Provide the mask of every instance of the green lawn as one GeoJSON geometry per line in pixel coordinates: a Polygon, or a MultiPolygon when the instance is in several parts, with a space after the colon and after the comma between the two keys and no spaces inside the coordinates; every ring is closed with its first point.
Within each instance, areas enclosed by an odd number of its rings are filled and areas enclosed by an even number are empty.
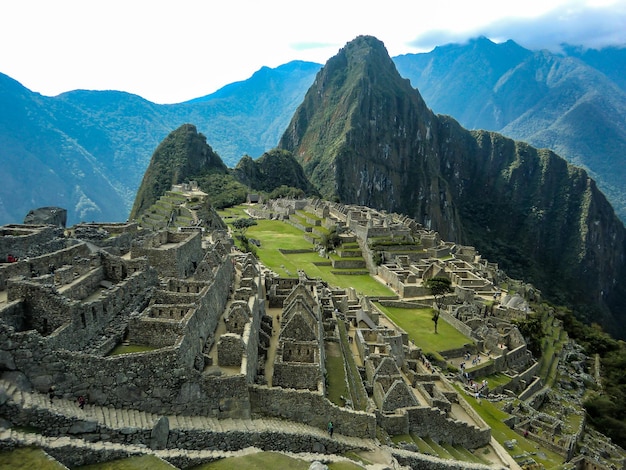
{"type": "Polygon", "coordinates": [[[291,250],[312,249],[313,245],[304,239],[304,232],[282,221],[258,220],[258,224],[249,228],[246,234],[247,238],[253,238],[261,241],[261,247],[257,249],[257,256],[263,264],[281,276],[288,277],[296,277],[298,270],[304,270],[310,278],[321,278],[333,286],[344,288],[353,287],[360,293],[371,296],[393,296],[394,292],[384,285],[377,281],[369,275],[342,275],[332,273],[343,271],[329,266],[318,266],[313,263],[327,262],[330,260],[320,257],[317,252],[292,254],[282,254],[279,249],[291,250]]]}
{"type": "Polygon", "coordinates": [[[327,387],[327,398],[332,402],[339,406],[344,406],[346,402],[340,397],[349,397],[350,395],[347,387],[345,373],[343,357],[340,346],[335,343],[326,344],[326,367],[327,373],[326,377],[328,382],[327,387]]]}
{"type": "Polygon", "coordinates": [[[172,470],[176,468],[170,464],[154,456],[148,455],[144,455],[106,462],[98,464],[76,467],[81,470],[172,470]]]}
{"type": "Polygon", "coordinates": [[[434,334],[434,323],[432,320],[432,308],[416,309],[409,309],[394,307],[387,307],[376,302],[376,306],[392,320],[397,325],[406,331],[410,339],[414,340],[416,346],[420,347],[424,353],[435,353],[461,347],[470,343],[474,343],[472,339],[465,336],[455,329],[440,317],[438,324],[438,333],[434,334]]]}
{"type": "MultiPolygon", "coordinates": [[[[361,410],[365,410],[367,406],[367,397],[365,394],[365,390],[362,385],[361,378],[353,356],[349,354],[345,359],[347,368],[346,372],[348,376],[349,387],[354,409],[361,410]]],[[[348,339],[348,335],[345,324],[342,320],[337,320],[337,328],[340,336],[340,340],[343,344],[345,350],[349,350],[348,339]]]]}
{"type": "MultiPolygon", "coordinates": [[[[275,452],[261,452],[244,456],[228,458],[196,467],[192,467],[196,470],[228,470],[236,468],[240,470],[270,470],[279,469],[302,470],[307,470],[311,463],[275,452]]],[[[333,462],[327,465],[332,470],[354,470],[363,469],[363,466],[350,462],[333,462]]]]}
{"type": "Polygon", "coordinates": [[[218,215],[227,223],[231,220],[238,218],[246,218],[250,217],[244,212],[247,206],[239,205],[231,207],[221,210],[217,211],[218,215]]]}
{"type": "Polygon", "coordinates": [[[51,459],[43,450],[30,447],[20,448],[10,451],[0,452],[0,468],[20,470],[30,470],[34,469],[41,470],[61,470],[67,468],[60,463],[51,459]]]}

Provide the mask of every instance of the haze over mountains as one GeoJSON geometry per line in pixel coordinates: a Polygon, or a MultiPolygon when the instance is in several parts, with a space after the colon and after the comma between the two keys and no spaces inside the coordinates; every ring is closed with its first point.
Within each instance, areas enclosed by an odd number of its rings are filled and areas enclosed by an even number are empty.
{"type": "Polygon", "coordinates": [[[0,164],[4,170],[4,183],[0,188],[0,224],[21,222],[31,208],[54,205],[68,209],[68,224],[82,221],[120,221],[128,218],[135,195],[154,150],[169,133],[184,123],[195,123],[229,166],[235,166],[244,153],[257,157],[275,145],[321,65],[296,61],[273,69],[263,68],[246,81],[230,84],[212,95],[176,105],[157,105],[135,95],[117,91],[73,91],[54,97],[46,97],[30,91],[8,76],[0,74],[0,164]]]}
{"type": "MultiPolygon", "coordinates": [[[[307,62],[292,62],[273,69],[263,68],[247,80],[231,84],[213,94],[175,105],[158,105],[124,92],[73,91],[54,97],[46,97],[30,91],[11,78],[0,74],[0,162],[5,170],[5,184],[0,187],[0,223],[20,222],[31,207],[56,205],[68,208],[68,222],[125,220],[129,215],[134,197],[153,150],[172,131],[184,123],[193,123],[229,167],[234,167],[244,153],[255,158],[275,146],[321,65],[307,62]]],[[[465,127],[494,130],[541,147],[549,147],[570,161],[586,167],[609,198],[622,220],[626,220],[625,190],[622,183],[626,176],[626,120],[625,91],[626,49],[585,50],[566,46],[565,57],[545,52],[528,51],[510,41],[499,45],[480,37],[464,45],[441,46],[429,53],[394,57],[397,68],[424,96],[427,106],[437,113],[450,114],[465,127]]]]}
{"type": "Polygon", "coordinates": [[[438,47],[429,53],[400,56],[394,59],[400,74],[410,79],[413,86],[418,89],[430,107],[437,113],[451,115],[467,128],[493,130],[515,139],[525,141],[539,148],[550,148],[570,162],[587,169],[611,202],[622,221],[626,220],[626,81],[626,48],[605,48],[601,52],[565,46],[565,56],[556,55],[547,51],[528,51],[512,41],[496,44],[485,38],[479,38],[464,45],[450,45],[438,47]]]}

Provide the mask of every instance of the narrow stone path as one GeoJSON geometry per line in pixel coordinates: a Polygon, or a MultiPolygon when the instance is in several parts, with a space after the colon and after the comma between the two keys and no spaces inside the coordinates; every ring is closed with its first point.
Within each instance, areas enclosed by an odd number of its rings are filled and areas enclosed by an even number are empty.
{"type": "Polygon", "coordinates": [[[221,336],[227,332],[224,320],[224,315],[230,310],[233,300],[234,294],[240,286],[241,278],[241,272],[236,268],[235,271],[234,280],[231,294],[228,299],[223,311],[218,320],[213,336],[215,340],[210,350],[208,355],[212,360],[212,366],[205,367],[203,373],[209,373],[218,370],[223,374],[230,375],[235,375],[241,372],[239,367],[220,367],[218,359],[218,343],[221,336]]]}

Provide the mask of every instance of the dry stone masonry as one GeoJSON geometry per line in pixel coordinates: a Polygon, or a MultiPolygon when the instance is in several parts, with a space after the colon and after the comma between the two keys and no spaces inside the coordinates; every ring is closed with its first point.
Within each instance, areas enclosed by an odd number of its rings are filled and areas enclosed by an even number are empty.
{"type": "MultiPolygon", "coordinates": [[[[508,376],[506,389],[481,391],[532,397],[544,386],[537,379],[537,364],[512,320],[529,314],[529,300],[541,294],[524,285],[511,297],[498,287],[505,274],[470,247],[448,243],[404,216],[320,201],[282,199],[251,207],[252,216],[280,219],[301,227],[305,236],[316,242],[320,227],[337,227],[345,250],[345,264],[339,255],[336,269],[370,272],[397,294],[376,299],[332,286],[301,273],[284,279],[262,266],[254,256],[239,252],[221,226],[212,231],[193,222],[188,229],[159,228],[153,216],[150,224],[82,224],[65,230],[55,225],[13,225],[0,228],[0,279],[0,425],[8,430],[0,434],[1,449],[33,443],[14,427],[27,426],[37,430],[39,445],[70,465],[77,465],[76,449],[80,448],[82,464],[145,452],[161,452],[162,457],[183,466],[178,449],[232,451],[254,446],[267,450],[328,454],[382,448],[377,436],[412,435],[471,450],[491,445],[491,430],[466,401],[466,396],[475,392],[472,378],[500,372],[508,376]],[[399,307],[433,306],[423,281],[436,276],[447,276],[455,287],[440,315],[469,339],[466,347],[442,353],[445,363],[432,362],[374,303],[399,307]],[[327,353],[330,349],[341,351],[349,389],[355,393],[340,406],[328,400],[327,353]],[[57,436],[69,439],[65,452],[54,448],[46,439],[57,436]],[[103,441],[120,447],[113,453],[91,444],[103,441]],[[455,370],[469,356],[484,360],[455,370]],[[332,440],[325,431],[329,420],[336,426],[332,440]],[[460,383],[466,393],[458,393],[452,382],[460,383]],[[87,404],[80,408],[76,399],[85,396],[87,404]]],[[[534,427],[537,442],[548,433],[559,435],[560,425],[521,407],[515,411],[516,422],[534,427]]],[[[456,462],[436,459],[407,448],[394,454],[396,462],[422,462],[422,468],[458,468],[456,462]]],[[[553,441],[552,449],[568,454],[583,433],[553,441]]],[[[174,188],[167,197],[184,202],[186,188],[174,188]]],[[[217,458],[207,455],[192,463],[217,458]]]]}

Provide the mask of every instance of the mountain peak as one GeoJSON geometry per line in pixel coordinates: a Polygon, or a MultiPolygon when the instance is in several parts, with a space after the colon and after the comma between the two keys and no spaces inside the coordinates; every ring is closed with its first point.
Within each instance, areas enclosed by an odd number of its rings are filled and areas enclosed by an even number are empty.
{"type": "Polygon", "coordinates": [[[371,36],[362,35],[347,43],[338,53],[335,57],[329,60],[328,65],[332,67],[331,62],[334,60],[346,65],[350,69],[361,70],[361,67],[368,66],[375,66],[395,70],[395,66],[383,42],[375,37],[371,36]]]}
{"type": "MultiPolygon", "coordinates": [[[[345,203],[351,203],[421,216],[422,204],[416,194],[406,198],[400,197],[400,193],[409,192],[409,175],[403,162],[409,148],[399,140],[400,136],[412,136],[411,151],[416,150],[422,166],[436,165],[436,155],[428,150],[432,136],[430,127],[434,117],[417,91],[411,87],[409,81],[401,77],[382,42],[371,36],[360,36],[350,42],[325,64],[282,137],[278,147],[290,150],[303,166],[310,180],[317,186],[324,197],[331,199],[338,198],[345,203]],[[359,174],[359,166],[368,168],[359,174]],[[377,179],[387,173],[382,182],[377,179]]],[[[431,214],[433,221],[440,221],[441,213],[431,214]]]]}
{"type": "Polygon", "coordinates": [[[149,165],[145,173],[129,218],[136,218],[145,210],[153,204],[175,184],[180,184],[190,178],[194,178],[209,171],[227,174],[227,168],[219,157],[206,142],[206,137],[197,131],[196,126],[189,124],[184,124],[170,133],[157,148],[153,154],[149,165]]]}

